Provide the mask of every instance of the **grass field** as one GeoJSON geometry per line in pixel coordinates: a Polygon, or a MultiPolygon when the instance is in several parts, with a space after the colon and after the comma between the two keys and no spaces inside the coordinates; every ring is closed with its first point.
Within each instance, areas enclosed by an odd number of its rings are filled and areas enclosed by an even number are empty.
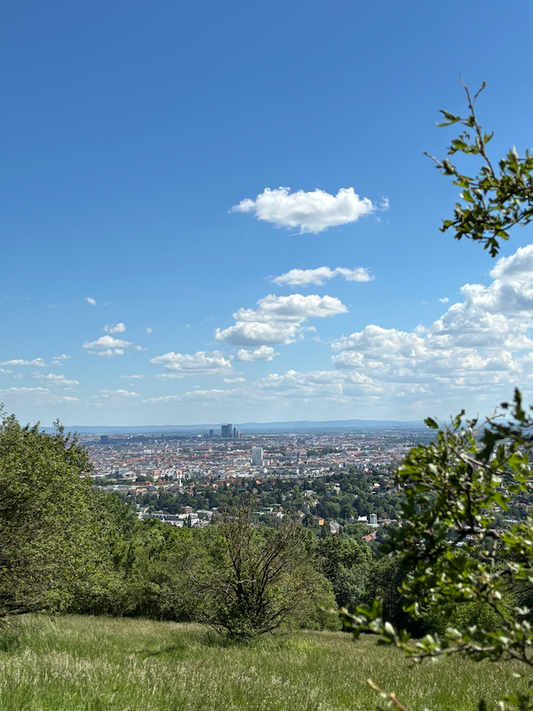
{"type": "Polygon", "coordinates": [[[495,707],[495,700],[517,687],[513,673],[517,668],[510,664],[475,663],[459,659],[413,667],[396,651],[375,646],[375,638],[367,637],[355,642],[346,634],[325,632],[299,632],[286,636],[264,638],[249,646],[228,644],[198,626],[136,620],[81,617],[27,617],[17,620],[13,629],[0,635],[0,711],[201,711],[242,709],[257,711],[303,711],[374,710],[379,699],[364,681],[370,677],[383,688],[393,691],[414,711],[428,708],[434,711],[475,711],[479,698],[484,697],[490,709],[495,707]]]}

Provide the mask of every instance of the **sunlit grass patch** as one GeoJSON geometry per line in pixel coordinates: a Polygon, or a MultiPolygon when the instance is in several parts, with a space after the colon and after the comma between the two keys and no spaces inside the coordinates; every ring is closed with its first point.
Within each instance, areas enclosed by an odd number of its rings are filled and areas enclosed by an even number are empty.
{"type": "Polygon", "coordinates": [[[376,707],[377,698],[365,681],[370,677],[381,687],[393,691],[415,711],[429,708],[435,711],[474,711],[481,696],[490,704],[516,686],[513,665],[482,663],[456,658],[440,663],[412,667],[396,650],[377,647],[375,638],[367,636],[355,643],[347,634],[329,632],[294,632],[289,635],[264,637],[249,645],[227,644],[199,626],[126,619],[75,617],[48,618],[27,616],[16,621],[11,629],[0,635],[0,708],[4,711],[203,711],[243,709],[267,711],[370,711],[376,707]]]}

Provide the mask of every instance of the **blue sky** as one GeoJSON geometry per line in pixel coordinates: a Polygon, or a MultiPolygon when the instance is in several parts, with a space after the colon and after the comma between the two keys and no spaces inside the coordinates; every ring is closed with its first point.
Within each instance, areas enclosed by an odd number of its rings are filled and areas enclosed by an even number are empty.
{"type": "Polygon", "coordinates": [[[490,148],[497,157],[514,143],[521,152],[532,145],[533,94],[530,37],[533,8],[530,2],[360,2],[356,1],[180,2],[24,1],[5,4],[0,12],[2,109],[0,116],[2,277],[1,281],[0,400],[22,420],[49,423],[58,417],[67,424],[178,424],[313,419],[419,419],[430,414],[445,418],[462,407],[485,414],[533,376],[529,326],[533,312],[533,259],[530,229],[519,229],[502,251],[499,265],[476,245],[456,242],[437,228],[451,214],[457,194],[423,154],[426,149],[441,158],[454,131],[435,128],[440,108],[461,112],[465,107],[459,72],[472,89],[488,81],[478,107],[483,125],[497,132],[490,148]]]}

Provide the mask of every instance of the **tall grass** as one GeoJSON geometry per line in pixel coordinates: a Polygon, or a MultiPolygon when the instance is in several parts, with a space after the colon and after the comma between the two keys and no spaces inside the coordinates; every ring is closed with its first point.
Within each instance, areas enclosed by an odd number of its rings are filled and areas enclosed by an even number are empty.
{"type": "Polygon", "coordinates": [[[375,646],[375,638],[367,637],[355,643],[347,634],[327,632],[300,632],[285,636],[266,637],[248,646],[226,643],[198,626],[137,620],[81,617],[49,618],[26,616],[0,633],[0,710],[6,711],[229,711],[236,709],[259,711],[299,711],[374,710],[378,699],[365,682],[369,676],[379,685],[394,692],[415,711],[427,708],[437,711],[474,711],[481,696],[493,709],[497,700],[518,685],[512,673],[518,668],[511,664],[476,663],[457,658],[438,663],[413,667],[395,650],[375,646]]]}

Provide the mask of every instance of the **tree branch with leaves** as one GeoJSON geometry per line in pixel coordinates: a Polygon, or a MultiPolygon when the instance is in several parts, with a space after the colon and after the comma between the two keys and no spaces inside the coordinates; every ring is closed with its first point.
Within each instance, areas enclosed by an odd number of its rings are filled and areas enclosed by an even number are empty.
{"type": "MultiPolygon", "coordinates": [[[[512,403],[502,403],[495,414],[482,421],[466,419],[463,411],[447,425],[428,418],[425,424],[436,432],[434,442],[413,448],[394,476],[404,495],[401,526],[393,531],[382,552],[400,559],[407,573],[399,590],[405,602],[405,610],[415,620],[437,605],[452,622],[463,605],[477,602],[488,609],[497,623],[490,628],[479,625],[462,626],[450,624],[443,634],[429,634],[416,641],[404,630],[398,630],[384,618],[379,599],[350,613],[344,609],[339,612],[343,625],[357,637],[364,631],[379,635],[380,643],[396,646],[418,662],[462,653],[476,660],[517,660],[530,670],[533,666],[533,521],[530,511],[524,521],[511,523],[507,529],[497,528],[497,511],[506,512],[517,497],[533,498],[533,468],[530,457],[533,446],[533,419],[523,407],[521,392],[517,389],[512,403]]],[[[451,141],[447,154],[481,158],[482,165],[475,177],[464,174],[447,158],[441,161],[431,157],[442,174],[453,178],[453,184],[461,188],[461,202],[456,203],[453,218],[444,220],[441,231],[454,230],[456,239],[467,238],[479,242],[494,258],[514,225],[528,225],[533,219],[533,156],[529,151],[521,158],[513,147],[495,168],[487,147],[493,135],[484,132],[474,110],[482,87],[473,97],[464,83],[469,114],[464,118],[442,110],[445,120],[440,127],[458,124],[466,129],[451,141]]],[[[517,692],[500,701],[500,708],[533,709],[533,694],[517,692]]],[[[375,687],[389,705],[408,711],[394,695],[375,687]]]]}

